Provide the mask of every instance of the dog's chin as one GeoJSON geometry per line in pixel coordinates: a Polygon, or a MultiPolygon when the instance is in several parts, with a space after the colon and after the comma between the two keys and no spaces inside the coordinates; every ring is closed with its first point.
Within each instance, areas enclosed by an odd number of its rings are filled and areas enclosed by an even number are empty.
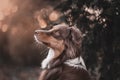
{"type": "Polygon", "coordinates": [[[38,40],[37,36],[35,34],[34,37],[35,41],[39,44],[42,44],[42,42],[38,40]]]}

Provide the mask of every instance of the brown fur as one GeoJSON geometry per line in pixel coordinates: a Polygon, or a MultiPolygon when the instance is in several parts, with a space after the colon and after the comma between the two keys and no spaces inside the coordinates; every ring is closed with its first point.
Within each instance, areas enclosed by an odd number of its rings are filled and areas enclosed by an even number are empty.
{"type": "Polygon", "coordinates": [[[80,31],[77,27],[70,27],[67,25],[61,24],[63,25],[57,25],[52,27],[51,29],[47,30],[46,29],[42,30],[36,30],[35,33],[36,38],[37,36],[38,41],[42,42],[44,44],[49,47],[53,49],[55,53],[55,55],[52,60],[51,60],[49,64],[50,64],[50,68],[48,69],[43,70],[41,73],[39,80],[90,80],[90,77],[87,71],[87,70],[81,68],[77,68],[69,66],[63,63],[67,60],[72,59],[73,59],[80,56],[82,54],[80,53],[82,40],[82,35],[80,31]]]}

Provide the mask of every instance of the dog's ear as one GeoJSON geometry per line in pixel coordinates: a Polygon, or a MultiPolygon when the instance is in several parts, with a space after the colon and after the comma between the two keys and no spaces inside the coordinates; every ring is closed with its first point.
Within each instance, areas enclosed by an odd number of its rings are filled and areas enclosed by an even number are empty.
{"type": "Polygon", "coordinates": [[[70,32],[71,31],[69,27],[68,28],[61,31],[62,33],[61,34],[64,39],[65,39],[69,36],[70,32]]]}
{"type": "Polygon", "coordinates": [[[72,27],[70,28],[71,32],[71,39],[73,43],[77,45],[81,44],[82,40],[82,32],[76,27],[72,27]]]}
{"type": "Polygon", "coordinates": [[[69,27],[68,29],[69,33],[67,38],[65,40],[65,44],[67,49],[66,50],[67,57],[72,58],[74,58],[80,55],[81,48],[82,40],[82,34],[80,30],[76,27],[69,27]]]}

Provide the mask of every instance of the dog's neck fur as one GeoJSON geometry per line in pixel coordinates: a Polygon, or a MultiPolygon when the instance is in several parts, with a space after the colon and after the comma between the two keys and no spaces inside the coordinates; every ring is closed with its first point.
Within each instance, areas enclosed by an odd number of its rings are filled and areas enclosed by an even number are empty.
{"type": "Polygon", "coordinates": [[[42,69],[49,68],[50,68],[49,64],[52,59],[54,58],[55,53],[53,49],[51,48],[50,47],[47,57],[43,60],[41,65],[42,69]]]}
{"type": "MultiPolygon", "coordinates": [[[[86,67],[84,61],[81,56],[73,59],[66,60],[64,63],[65,64],[72,67],[77,68],[81,68],[86,70],[86,67]]],[[[56,51],[55,51],[51,48],[50,47],[47,57],[43,60],[41,65],[42,69],[49,69],[50,67],[50,63],[49,65],[50,61],[52,61],[55,57],[56,51]]]]}
{"type": "Polygon", "coordinates": [[[45,68],[49,69],[50,67],[49,63],[60,55],[60,51],[52,49],[53,48],[50,48],[47,56],[42,62],[41,67],[42,65],[42,69],[47,69],[45,68]]]}
{"type": "Polygon", "coordinates": [[[86,67],[82,57],[81,56],[73,59],[70,59],[64,62],[64,64],[65,64],[72,67],[77,68],[81,68],[86,70],[86,67]]]}

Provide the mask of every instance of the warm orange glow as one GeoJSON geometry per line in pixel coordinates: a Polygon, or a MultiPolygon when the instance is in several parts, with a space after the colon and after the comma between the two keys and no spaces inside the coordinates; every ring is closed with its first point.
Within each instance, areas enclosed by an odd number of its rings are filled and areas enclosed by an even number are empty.
{"type": "Polygon", "coordinates": [[[11,31],[11,34],[14,35],[18,32],[18,29],[15,27],[13,27],[11,31]]]}
{"type": "Polygon", "coordinates": [[[8,16],[17,11],[18,7],[17,9],[17,6],[12,3],[12,0],[0,0],[0,20],[4,20],[5,17],[8,16]]]}
{"type": "Polygon", "coordinates": [[[54,11],[49,15],[49,19],[52,21],[56,21],[59,17],[60,16],[58,12],[54,11]]]}
{"type": "Polygon", "coordinates": [[[43,19],[39,16],[38,15],[37,19],[40,27],[43,28],[47,27],[47,24],[44,19],[43,19]]]}
{"type": "Polygon", "coordinates": [[[17,12],[18,8],[17,6],[14,6],[12,9],[13,14],[15,12],[17,12]]]}
{"type": "Polygon", "coordinates": [[[1,11],[0,13],[0,20],[3,20],[5,16],[4,15],[1,11]]]}
{"type": "Polygon", "coordinates": [[[2,29],[3,32],[6,32],[8,29],[8,25],[6,24],[4,24],[1,29],[2,29]]]}
{"type": "Polygon", "coordinates": [[[2,22],[0,22],[0,30],[2,27],[2,22]]]}

